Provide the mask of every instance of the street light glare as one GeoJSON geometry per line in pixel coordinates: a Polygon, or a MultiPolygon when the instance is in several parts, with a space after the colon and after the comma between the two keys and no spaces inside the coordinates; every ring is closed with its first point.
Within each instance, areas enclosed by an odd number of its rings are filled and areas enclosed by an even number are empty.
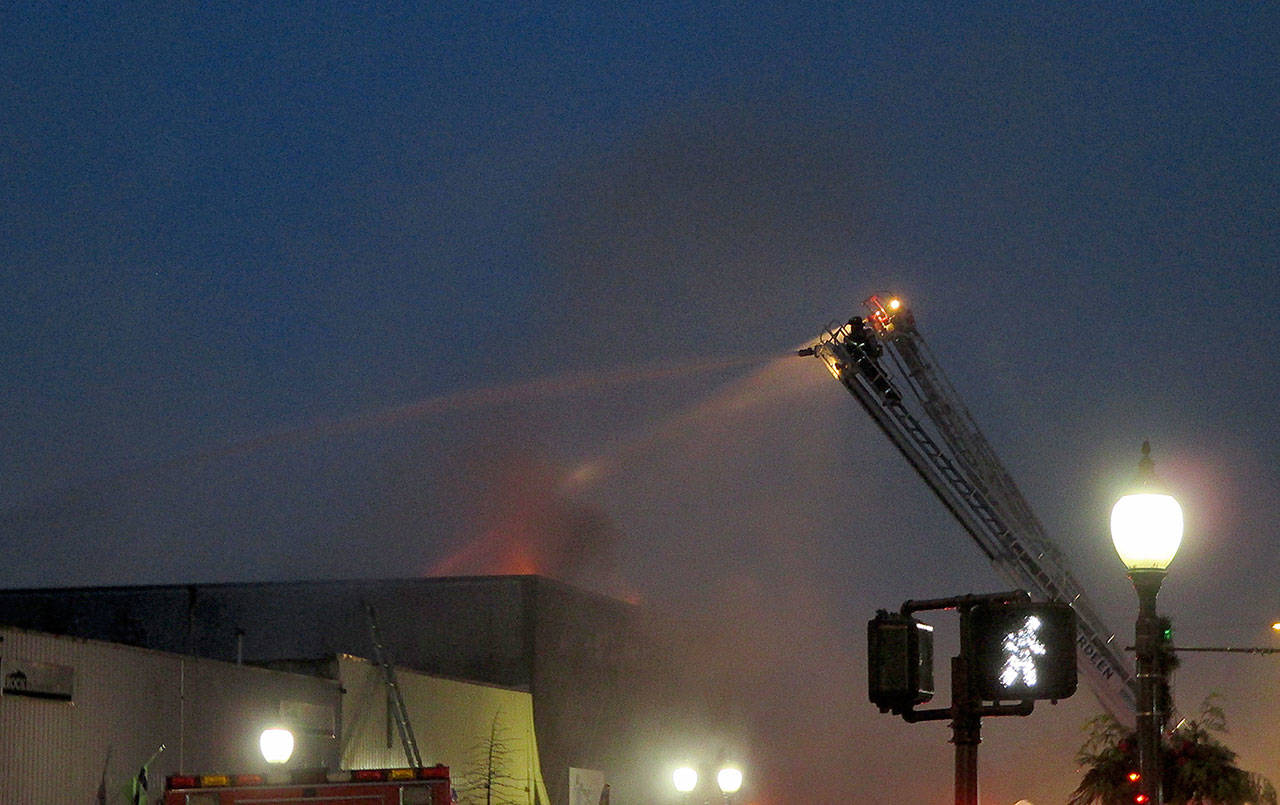
{"type": "Polygon", "coordinates": [[[743,776],[742,772],[738,769],[733,767],[725,767],[720,770],[717,775],[717,784],[722,793],[729,794],[737,792],[741,787],[743,776]]]}
{"type": "Polygon", "coordinates": [[[1171,562],[1180,544],[1183,532],[1183,518],[1181,508],[1173,497],[1165,494],[1139,493],[1124,496],[1116,502],[1111,515],[1111,531],[1116,550],[1126,567],[1132,570],[1165,570],[1171,562]]]}
{"type": "Polygon", "coordinates": [[[281,728],[268,728],[261,733],[259,742],[261,751],[265,760],[272,764],[281,764],[287,762],[291,756],[294,748],[294,737],[289,730],[281,728]]]}
{"type": "Polygon", "coordinates": [[[691,792],[696,787],[698,776],[696,771],[689,767],[679,767],[673,774],[673,782],[677,791],[684,793],[691,792]]]}

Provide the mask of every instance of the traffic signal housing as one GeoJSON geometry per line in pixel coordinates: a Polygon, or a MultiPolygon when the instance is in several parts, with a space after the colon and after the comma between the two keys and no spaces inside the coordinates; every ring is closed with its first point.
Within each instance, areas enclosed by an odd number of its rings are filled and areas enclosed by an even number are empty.
{"type": "Polygon", "coordinates": [[[1076,645],[1077,632],[1075,611],[1066,603],[1017,601],[1004,603],[982,603],[970,609],[962,629],[968,629],[969,650],[966,657],[975,692],[982,701],[1058,700],[1072,696],[1077,686],[1076,645]]]}
{"type": "Polygon", "coordinates": [[[909,616],[881,610],[868,624],[868,684],[870,700],[883,712],[901,713],[909,710],[915,705],[929,701],[934,695],[933,672],[933,627],[909,616]]]}

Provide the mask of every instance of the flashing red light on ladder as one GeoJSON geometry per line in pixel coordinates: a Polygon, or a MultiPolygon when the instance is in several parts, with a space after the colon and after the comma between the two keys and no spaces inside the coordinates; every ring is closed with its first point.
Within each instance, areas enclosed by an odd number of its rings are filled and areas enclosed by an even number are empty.
{"type": "Polygon", "coordinates": [[[901,308],[901,302],[896,298],[891,298],[886,305],[878,295],[873,295],[864,302],[870,313],[868,317],[870,323],[877,331],[888,332],[894,329],[893,315],[901,308]]]}

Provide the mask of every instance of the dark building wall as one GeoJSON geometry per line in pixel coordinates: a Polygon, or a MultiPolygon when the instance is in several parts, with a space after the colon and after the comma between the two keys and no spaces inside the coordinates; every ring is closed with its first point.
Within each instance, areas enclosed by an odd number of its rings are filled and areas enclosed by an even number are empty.
{"type": "Polygon", "coordinates": [[[374,607],[383,644],[393,662],[430,673],[528,690],[532,676],[528,591],[536,581],[530,577],[481,577],[471,578],[57,589],[0,591],[0,623],[57,634],[66,634],[234,662],[241,650],[244,661],[257,663],[325,657],[343,653],[372,657],[373,647],[364,601],[374,607]]]}
{"type": "Polygon", "coordinates": [[[651,696],[656,670],[642,661],[656,652],[645,649],[639,609],[612,599],[594,596],[554,583],[539,583],[534,587],[533,668],[534,719],[538,735],[556,735],[543,752],[544,779],[554,802],[568,802],[568,768],[601,769],[620,796],[619,802],[652,801],[624,794],[635,790],[634,784],[621,781],[630,766],[628,748],[637,715],[656,706],[651,696]]]}

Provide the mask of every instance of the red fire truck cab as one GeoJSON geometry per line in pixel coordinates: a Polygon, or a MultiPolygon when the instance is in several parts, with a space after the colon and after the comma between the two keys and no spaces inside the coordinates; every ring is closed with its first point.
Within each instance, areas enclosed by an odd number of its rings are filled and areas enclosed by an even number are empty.
{"type": "Polygon", "coordinates": [[[335,772],[320,770],[293,770],[279,776],[255,774],[225,775],[172,775],[166,778],[164,805],[235,805],[239,803],[307,803],[317,805],[451,805],[451,790],[448,766],[438,765],[433,767],[359,770],[335,772]]]}

